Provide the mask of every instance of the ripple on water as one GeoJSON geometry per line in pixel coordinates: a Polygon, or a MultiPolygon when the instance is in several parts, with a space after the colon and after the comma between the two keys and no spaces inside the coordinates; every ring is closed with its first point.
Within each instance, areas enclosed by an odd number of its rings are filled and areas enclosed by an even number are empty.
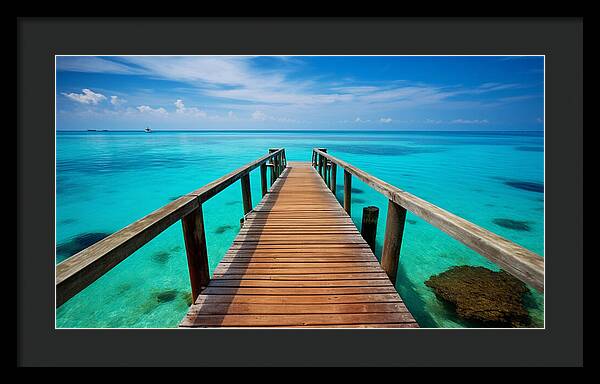
{"type": "Polygon", "coordinates": [[[351,145],[349,146],[336,146],[334,150],[350,154],[365,155],[374,155],[397,156],[402,156],[418,154],[443,152],[445,149],[441,147],[417,147],[397,145],[351,145]]]}

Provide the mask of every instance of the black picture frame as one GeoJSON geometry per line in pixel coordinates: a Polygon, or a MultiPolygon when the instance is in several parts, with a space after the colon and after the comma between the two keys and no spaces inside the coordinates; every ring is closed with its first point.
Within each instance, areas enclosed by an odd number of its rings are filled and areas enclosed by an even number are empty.
{"type": "Polygon", "coordinates": [[[582,237],[583,33],[583,20],[579,18],[288,18],[72,18],[19,18],[17,22],[17,344],[17,366],[433,366],[577,366],[583,364],[583,260],[582,237]],[[546,318],[545,329],[494,330],[467,329],[453,330],[211,330],[54,330],[54,323],[54,167],[54,58],[56,54],[370,54],[424,55],[533,54],[546,56],[545,91],[545,206],[546,318]]]}

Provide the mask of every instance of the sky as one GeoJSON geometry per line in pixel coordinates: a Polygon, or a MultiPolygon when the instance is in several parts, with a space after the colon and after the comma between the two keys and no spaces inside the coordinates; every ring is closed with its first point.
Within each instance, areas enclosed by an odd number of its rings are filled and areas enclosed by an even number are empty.
{"type": "Polygon", "coordinates": [[[520,131],[543,130],[544,104],[544,58],[540,56],[56,56],[56,130],[80,130],[97,129],[138,131],[148,126],[154,130],[407,130],[520,131]]]}

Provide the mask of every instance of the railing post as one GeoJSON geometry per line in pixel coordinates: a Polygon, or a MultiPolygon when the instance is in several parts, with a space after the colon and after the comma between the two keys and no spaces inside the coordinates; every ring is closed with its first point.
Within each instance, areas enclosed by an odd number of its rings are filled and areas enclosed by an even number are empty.
{"type": "Polygon", "coordinates": [[[406,216],[406,209],[389,199],[384,241],[381,260],[381,264],[393,284],[396,284],[396,279],[400,253],[406,216]]]}
{"type": "Polygon", "coordinates": [[[261,189],[262,194],[263,198],[266,195],[267,191],[267,167],[265,163],[264,163],[260,165],[261,189]]]}
{"type": "Polygon", "coordinates": [[[242,197],[244,213],[245,214],[249,213],[252,209],[251,191],[249,174],[245,174],[247,175],[242,176],[240,180],[241,181],[242,197]]]}
{"type": "Polygon", "coordinates": [[[362,221],[361,230],[361,234],[363,238],[367,243],[370,247],[373,252],[375,251],[376,236],[379,211],[378,207],[373,206],[363,207],[362,221]]]}
{"type": "MultiPolygon", "coordinates": [[[[272,180],[271,185],[277,179],[279,175],[278,172],[278,155],[276,155],[271,159],[272,165],[273,163],[272,174],[272,180]]],[[[277,148],[270,148],[268,153],[272,153],[277,151],[277,148]]]]}
{"type": "MultiPolygon", "coordinates": [[[[270,167],[270,185],[272,186],[275,181],[277,177],[276,172],[276,162],[274,158],[271,158],[269,161],[271,162],[267,165],[270,167]]],[[[269,154],[277,150],[276,149],[270,148],[269,150],[269,154]]]]}
{"type": "Polygon", "coordinates": [[[337,164],[336,164],[332,162],[331,166],[330,185],[330,189],[332,192],[334,196],[336,196],[337,178],[336,174],[337,172],[337,164]]]}
{"type": "MultiPolygon", "coordinates": [[[[319,157],[318,165],[319,163],[319,167],[318,171],[322,178],[324,178],[323,167],[325,166],[327,159],[323,156],[319,154],[318,159],[319,157]]],[[[316,148],[319,150],[326,153],[328,149],[324,148],[316,148]]]]}
{"type": "Polygon", "coordinates": [[[352,179],[352,175],[346,170],[344,170],[344,209],[350,217],[351,213],[351,191],[352,187],[351,185],[352,179]]]}
{"type": "Polygon", "coordinates": [[[209,276],[208,259],[205,235],[205,230],[203,221],[202,204],[181,219],[189,271],[192,294],[192,303],[196,301],[197,297],[208,284],[210,279],[209,276]]]}

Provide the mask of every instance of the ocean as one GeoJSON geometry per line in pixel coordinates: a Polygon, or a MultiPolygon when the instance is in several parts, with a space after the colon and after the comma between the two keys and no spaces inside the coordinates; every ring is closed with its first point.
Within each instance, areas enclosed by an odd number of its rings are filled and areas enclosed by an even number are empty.
{"type": "MultiPolygon", "coordinates": [[[[376,132],[272,131],[142,132],[61,132],[56,133],[56,263],[177,198],[267,153],[269,148],[285,147],[288,161],[310,161],[313,147],[324,147],[331,154],[409,192],[544,256],[544,141],[542,132],[376,132]]],[[[56,310],[56,328],[175,328],[189,308],[190,287],[181,224],[177,222],[94,283],[56,310]]],[[[498,271],[496,265],[409,212],[402,246],[396,288],[422,328],[457,328],[473,326],[458,318],[424,283],[429,277],[456,265],[484,266],[498,271]]],[[[236,182],[203,205],[210,268],[212,272],[236,236],[243,213],[240,183],[236,182]]],[[[362,207],[373,205],[380,208],[376,253],[380,258],[388,200],[357,179],[352,179],[352,218],[360,230],[362,207]]],[[[533,327],[544,327],[543,296],[532,289],[526,300],[533,327]]],[[[257,169],[250,174],[253,206],[260,202],[260,175],[257,169]]],[[[337,170],[338,198],[342,202],[343,172],[337,170]]]]}

